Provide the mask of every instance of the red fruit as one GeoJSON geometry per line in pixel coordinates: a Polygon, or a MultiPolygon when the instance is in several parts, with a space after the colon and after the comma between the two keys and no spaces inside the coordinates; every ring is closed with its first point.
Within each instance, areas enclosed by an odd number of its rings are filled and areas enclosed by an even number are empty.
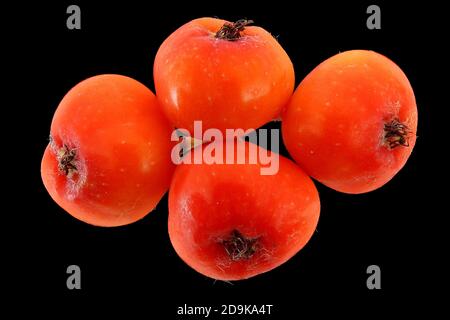
{"type": "Polygon", "coordinates": [[[70,90],[58,106],[51,125],[50,142],[45,151],[41,167],[42,178],[45,186],[54,201],[76,218],[91,224],[101,226],[118,226],[133,222],[143,217],[154,208],[168,188],[174,167],[170,159],[171,141],[170,143],[171,128],[159,109],[154,94],[142,84],[128,77],[117,75],[99,75],[83,81],[70,90]]]}
{"type": "Polygon", "coordinates": [[[310,239],[316,227],[319,218],[320,204],[317,191],[311,179],[297,166],[289,160],[280,156],[278,173],[274,175],[260,175],[261,164],[248,164],[248,152],[245,164],[184,164],[177,166],[169,192],[169,233],[171,241],[178,255],[191,267],[202,274],[215,279],[226,280],[236,280],[248,278],[270,270],[284,263],[299,251],[310,239]]]}
{"type": "Polygon", "coordinates": [[[226,128],[239,128],[246,129],[259,127],[277,117],[290,98],[294,88],[294,69],[289,57],[274,37],[262,28],[248,25],[249,21],[243,20],[233,23],[213,18],[200,18],[192,21],[182,26],[168,37],[158,50],[154,64],[154,78],[157,96],[166,115],[175,127],[186,129],[193,133],[193,121],[198,120],[203,121],[203,129],[216,128],[224,132],[226,128]]]}
{"type": "Polygon", "coordinates": [[[355,50],[341,53],[330,58],[319,65],[303,80],[295,92],[283,117],[282,128],[283,139],[290,154],[308,174],[333,189],[348,193],[364,193],[378,188],[386,183],[403,167],[411,153],[416,141],[417,119],[417,111],[414,94],[408,79],[399,67],[386,57],[371,51],[355,50]]]}

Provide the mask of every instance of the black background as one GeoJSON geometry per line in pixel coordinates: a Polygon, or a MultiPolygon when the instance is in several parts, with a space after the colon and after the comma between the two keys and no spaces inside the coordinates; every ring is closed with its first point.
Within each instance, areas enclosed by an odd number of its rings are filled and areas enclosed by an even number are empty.
{"type": "Polygon", "coordinates": [[[247,316],[240,319],[274,319],[301,318],[308,310],[317,315],[327,312],[337,315],[355,315],[362,318],[395,312],[399,314],[408,313],[424,306],[423,297],[431,295],[442,274],[433,253],[439,240],[436,233],[443,210],[437,207],[438,188],[433,180],[443,174],[439,168],[440,150],[438,118],[441,108],[439,74],[443,72],[445,58],[442,8],[406,3],[397,6],[381,3],[382,30],[366,29],[366,9],[370,2],[355,4],[287,4],[279,1],[269,4],[216,1],[207,3],[161,3],[157,6],[126,1],[119,4],[75,1],[46,5],[39,3],[15,7],[3,13],[11,18],[5,30],[11,43],[7,51],[13,55],[6,63],[14,68],[14,75],[9,80],[14,98],[13,111],[18,111],[19,127],[9,131],[8,137],[14,136],[12,150],[8,157],[16,168],[9,186],[13,208],[4,213],[15,222],[3,225],[3,234],[12,234],[5,242],[6,252],[13,254],[3,263],[13,270],[5,277],[12,281],[15,301],[41,301],[39,309],[48,312],[62,305],[70,313],[92,307],[104,312],[125,307],[130,311],[143,312],[143,318],[153,318],[157,312],[160,319],[198,319],[194,317],[176,317],[177,306],[186,304],[218,307],[223,303],[246,304],[275,304],[273,316],[247,316]],[[115,228],[98,228],[77,221],[56,205],[44,189],[40,176],[40,161],[47,142],[52,115],[62,97],[75,84],[88,77],[104,73],[116,73],[133,77],[153,89],[152,69],[154,56],[161,42],[178,27],[192,19],[204,16],[215,16],[229,20],[249,18],[276,36],[295,64],[296,84],[321,61],[341,51],[352,49],[371,49],[388,56],[404,70],[415,91],[419,114],[418,140],[412,155],[403,170],[383,188],[364,195],[348,195],[335,192],[317,183],[321,198],[322,211],[317,231],[306,247],[292,259],[275,270],[248,280],[232,283],[216,282],[197,273],[184,264],[172,249],[167,232],[167,197],[163,198],[156,210],[132,225],[115,228]],[[66,267],[72,264],[80,265],[82,272],[82,289],[70,291],[66,287],[66,267]],[[66,7],[71,4],[81,5],[82,30],[66,29],[66,7]],[[381,267],[382,290],[368,290],[366,268],[373,263],[381,267]]]}

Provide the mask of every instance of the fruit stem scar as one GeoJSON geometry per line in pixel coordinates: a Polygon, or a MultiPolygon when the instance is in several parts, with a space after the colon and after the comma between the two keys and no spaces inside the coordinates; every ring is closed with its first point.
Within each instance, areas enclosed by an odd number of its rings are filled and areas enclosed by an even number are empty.
{"type": "Polygon", "coordinates": [[[398,118],[394,118],[394,119],[384,124],[384,142],[388,147],[389,149],[393,149],[399,146],[409,147],[409,143],[408,139],[411,131],[406,124],[400,122],[398,118]]]}
{"type": "Polygon", "coordinates": [[[255,21],[245,19],[241,19],[233,23],[225,22],[218,32],[215,34],[215,38],[216,38],[229,41],[235,41],[237,40],[242,36],[240,32],[244,31],[245,27],[246,26],[253,23],[255,21]]]}
{"type": "Polygon", "coordinates": [[[259,237],[254,238],[246,237],[239,232],[239,231],[235,229],[231,231],[231,232],[228,238],[220,241],[224,248],[226,252],[232,261],[237,261],[250,259],[259,249],[259,237]]]}

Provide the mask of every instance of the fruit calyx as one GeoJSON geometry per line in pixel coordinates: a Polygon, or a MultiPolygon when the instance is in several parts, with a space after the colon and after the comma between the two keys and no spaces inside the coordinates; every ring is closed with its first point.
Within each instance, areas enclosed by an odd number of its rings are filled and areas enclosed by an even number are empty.
{"type": "Polygon", "coordinates": [[[394,119],[384,124],[384,142],[388,147],[389,149],[393,149],[399,146],[409,147],[409,143],[408,139],[411,131],[406,124],[400,122],[398,118],[394,118],[394,119]]]}
{"type": "Polygon", "coordinates": [[[248,260],[258,251],[259,245],[258,241],[259,237],[253,238],[246,237],[239,232],[237,229],[232,231],[227,239],[221,241],[221,243],[225,249],[225,250],[232,261],[248,260]]]}
{"type": "Polygon", "coordinates": [[[72,148],[70,148],[66,145],[64,144],[62,148],[58,149],[56,154],[58,163],[58,167],[59,171],[65,175],[70,178],[74,175],[73,174],[77,172],[76,161],[76,149],[72,148]]]}
{"type": "Polygon", "coordinates": [[[241,19],[233,23],[225,22],[218,32],[215,34],[215,38],[216,38],[229,41],[235,41],[242,37],[241,32],[244,31],[245,27],[250,24],[254,22],[253,20],[241,19]]]}

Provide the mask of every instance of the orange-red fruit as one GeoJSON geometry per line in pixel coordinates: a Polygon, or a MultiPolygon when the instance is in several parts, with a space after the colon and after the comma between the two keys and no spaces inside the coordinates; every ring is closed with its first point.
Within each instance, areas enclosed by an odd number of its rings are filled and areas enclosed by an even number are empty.
{"type": "Polygon", "coordinates": [[[384,56],[372,51],[355,50],[341,53],[330,58],[319,65],[302,81],[296,90],[283,116],[282,129],[283,139],[290,154],[308,174],[333,189],[348,193],[363,193],[379,188],[390,180],[403,167],[411,153],[416,141],[417,119],[417,110],[413,90],[406,76],[396,64],[384,56]]]}
{"type": "Polygon", "coordinates": [[[217,128],[223,131],[227,128],[256,128],[276,118],[288,101],[294,89],[294,69],[289,57],[274,37],[264,29],[244,23],[233,25],[242,28],[234,29],[236,39],[231,40],[223,35],[215,36],[223,26],[234,26],[228,21],[212,18],[200,18],[183,25],[169,36],[162,44],[157,53],[154,64],[154,78],[156,93],[166,115],[175,127],[188,129],[192,133],[194,120],[203,120],[203,129],[217,128]]]}
{"type": "Polygon", "coordinates": [[[82,81],[69,91],[60,103],[56,111],[51,125],[50,142],[45,151],[41,166],[41,174],[45,187],[55,202],[77,219],[97,226],[117,226],[131,223],[143,217],[154,208],[168,188],[174,167],[170,159],[171,141],[170,143],[171,128],[158,106],[154,94],[142,84],[128,77],[117,75],[100,75],[82,81]]]}
{"type": "Polygon", "coordinates": [[[312,181],[299,167],[289,160],[280,156],[279,163],[279,171],[274,175],[261,175],[261,164],[250,164],[247,152],[245,164],[181,164],[176,168],[169,192],[169,231],[170,239],[177,253],[188,265],[205,276],[222,280],[238,280],[248,278],[270,270],[284,263],[304,247],[313,234],[318,222],[320,207],[318,193],[312,181]]]}

